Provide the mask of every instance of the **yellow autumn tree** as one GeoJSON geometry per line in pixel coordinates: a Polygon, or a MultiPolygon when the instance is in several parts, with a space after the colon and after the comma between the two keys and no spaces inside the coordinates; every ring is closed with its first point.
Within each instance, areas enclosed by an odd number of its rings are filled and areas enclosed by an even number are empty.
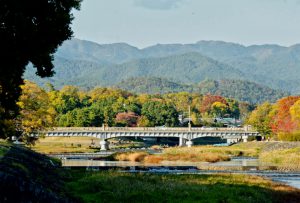
{"type": "Polygon", "coordinates": [[[300,99],[294,103],[292,107],[291,105],[289,112],[290,110],[290,114],[293,122],[294,121],[296,123],[299,128],[300,128],[300,99]]]}
{"type": "Polygon", "coordinates": [[[211,114],[212,114],[216,117],[222,117],[227,113],[229,109],[227,105],[221,102],[217,101],[218,102],[214,102],[211,107],[211,114]]]}
{"type": "Polygon", "coordinates": [[[36,134],[44,130],[44,129],[53,125],[56,112],[52,105],[50,103],[49,97],[46,91],[42,89],[34,83],[29,81],[25,81],[25,84],[21,86],[22,91],[22,95],[21,95],[17,104],[20,108],[20,115],[18,119],[19,121],[19,127],[22,132],[23,138],[28,139],[32,134],[36,134]]]}

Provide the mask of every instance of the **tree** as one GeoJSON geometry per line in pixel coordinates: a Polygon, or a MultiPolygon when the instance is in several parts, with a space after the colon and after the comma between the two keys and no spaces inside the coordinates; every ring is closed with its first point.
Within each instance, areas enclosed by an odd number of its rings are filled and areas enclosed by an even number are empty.
{"type": "Polygon", "coordinates": [[[270,103],[266,102],[261,105],[258,106],[250,115],[247,121],[247,124],[249,124],[253,126],[257,131],[263,135],[269,135],[273,132],[272,131],[270,124],[272,118],[271,117],[271,113],[273,109],[272,105],[270,103]]]}
{"type": "Polygon", "coordinates": [[[246,120],[247,118],[250,114],[255,108],[255,106],[251,104],[244,102],[239,102],[238,106],[239,110],[240,117],[242,120],[246,120]]]}
{"type": "Polygon", "coordinates": [[[165,104],[161,101],[149,101],[145,103],[144,103],[142,107],[142,116],[145,116],[149,121],[149,125],[152,126],[160,126],[164,125],[172,127],[177,126],[179,122],[178,119],[178,113],[175,108],[174,106],[165,104]]]}
{"type": "Polygon", "coordinates": [[[293,105],[293,106],[290,107],[290,113],[292,120],[292,121],[296,122],[296,123],[299,129],[300,127],[300,99],[296,101],[293,105]]]}
{"type": "Polygon", "coordinates": [[[226,105],[227,105],[226,99],[221,96],[211,95],[205,95],[203,98],[201,108],[200,106],[200,111],[202,114],[206,113],[210,114],[211,107],[213,103],[218,102],[220,102],[226,105]]]}
{"type": "Polygon", "coordinates": [[[53,98],[53,103],[55,107],[58,112],[63,114],[74,109],[79,108],[82,106],[79,94],[79,91],[77,87],[71,86],[65,86],[56,94],[56,98],[53,98]]]}
{"type": "Polygon", "coordinates": [[[293,121],[290,113],[290,109],[296,102],[296,101],[300,99],[300,96],[288,96],[290,97],[285,97],[277,101],[276,105],[277,109],[277,113],[276,114],[273,118],[272,127],[273,132],[276,133],[282,132],[286,133],[290,133],[294,131],[297,127],[296,123],[293,121]]]}
{"type": "Polygon", "coordinates": [[[20,123],[19,127],[23,134],[23,138],[28,139],[32,133],[36,134],[43,130],[47,127],[53,126],[56,113],[55,109],[52,106],[51,107],[47,92],[36,85],[36,84],[25,80],[25,85],[21,85],[22,93],[20,97],[18,104],[21,110],[18,119],[20,123]]]}
{"type": "Polygon", "coordinates": [[[228,114],[229,109],[227,105],[223,103],[219,102],[214,102],[211,106],[211,111],[210,109],[211,114],[215,117],[223,117],[227,112],[228,114]]]}
{"type": "Polygon", "coordinates": [[[239,104],[236,100],[230,99],[226,99],[228,106],[229,110],[228,108],[228,113],[229,113],[231,117],[235,118],[239,118],[240,114],[239,104]]]}
{"type": "Polygon", "coordinates": [[[7,134],[7,130],[8,126],[6,124],[8,120],[15,118],[19,111],[18,107],[16,103],[21,93],[20,85],[23,84],[22,76],[28,63],[31,62],[37,70],[37,75],[43,77],[50,76],[54,73],[52,61],[54,53],[58,46],[62,44],[64,40],[70,39],[72,32],[70,24],[73,19],[71,12],[72,8],[79,9],[81,0],[1,0],[0,5],[0,42],[2,51],[0,57],[1,64],[0,75],[0,137],[4,138],[8,136],[13,136],[7,134]]]}
{"type": "Polygon", "coordinates": [[[121,112],[116,115],[116,117],[115,121],[117,125],[125,126],[130,127],[136,127],[137,125],[138,116],[133,112],[121,112]]]}

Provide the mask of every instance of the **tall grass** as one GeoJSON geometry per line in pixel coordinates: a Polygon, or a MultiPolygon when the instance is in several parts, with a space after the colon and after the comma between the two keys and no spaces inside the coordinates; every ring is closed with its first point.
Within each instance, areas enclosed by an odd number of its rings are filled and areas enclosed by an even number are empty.
{"type": "Polygon", "coordinates": [[[299,171],[300,169],[300,147],[295,147],[297,148],[287,149],[272,150],[270,151],[262,152],[259,157],[259,160],[264,163],[268,165],[276,166],[279,170],[295,170],[299,171]]]}
{"type": "Polygon", "coordinates": [[[125,161],[140,162],[144,161],[145,157],[149,155],[148,153],[144,152],[130,152],[126,153],[118,153],[114,155],[114,159],[120,161],[125,161]]]}

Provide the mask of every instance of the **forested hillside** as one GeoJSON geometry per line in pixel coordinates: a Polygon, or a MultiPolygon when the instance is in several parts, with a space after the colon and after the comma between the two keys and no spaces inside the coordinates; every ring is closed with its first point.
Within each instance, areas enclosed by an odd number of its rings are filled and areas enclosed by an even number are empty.
{"type": "MultiPolygon", "coordinates": [[[[123,80],[133,77],[163,77],[190,84],[199,82],[206,78],[217,79],[246,79],[246,76],[240,71],[232,67],[196,53],[188,53],[185,54],[159,58],[139,59],[131,61],[126,63],[113,65],[103,64],[78,60],[67,60],[59,58],[55,59],[56,71],[56,75],[51,79],[56,87],[60,87],[64,84],[78,85],[85,87],[93,87],[98,85],[103,86],[114,85],[123,80]]],[[[25,78],[35,81],[37,81],[31,68],[25,75],[25,78]]]]}
{"type": "Polygon", "coordinates": [[[136,93],[158,94],[170,93],[177,92],[195,92],[199,89],[195,86],[191,85],[186,85],[175,82],[169,80],[164,78],[152,77],[141,77],[137,78],[130,78],[121,82],[114,86],[117,88],[129,91],[136,93]]]}
{"type": "Polygon", "coordinates": [[[251,82],[247,81],[237,80],[222,80],[218,81],[214,80],[205,80],[198,84],[187,85],[178,83],[161,78],[150,77],[148,78],[142,77],[140,78],[132,78],[125,80],[115,86],[118,88],[138,93],[160,94],[174,92],[192,92],[204,94],[220,95],[226,97],[255,104],[256,103],[261,103],[265,101],[274,102],[283,97],[290,94],[287,92],[272,89],[268,87],[251,82]]]}
{"type": "Polygon", "coordinates": [[[223,80],[217,81],[209,80],[205,80],[198,85],[199,90],[202,94],[206,94],[221,95],[225,97],[234,98],[240,101],[244,101],[252,103],[261,103],[265,101],[275,102],[279,99],[290,94],[287,92],[272,89],[266,86],[260,85],[252,82],[239,80],[223,80]]]}

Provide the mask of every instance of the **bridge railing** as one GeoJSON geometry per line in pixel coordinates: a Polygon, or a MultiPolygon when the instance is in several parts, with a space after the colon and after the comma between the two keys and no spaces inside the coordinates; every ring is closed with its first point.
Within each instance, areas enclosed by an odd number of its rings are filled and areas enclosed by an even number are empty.
{"type": "Polygon", "coordinates": [[[239,132],[243,131],[252,132],[252,130],[250,130],[243,128],[224,128],[208,127],[202,128],[204,127],[195,127],[191,128],[185,127],[54,127],[56,128],[51,128],[47,130],[49,131],[70,132],[74,132],[97,131],[109,132],[110,131],[127,131],[131,132],[135,131],[143,131],[143,132],[147,131],[151,132],[152,131],[169,131],[174,132],[179,131],[177,132],[190,131],[218,131],[239,131],[239,132]]]}

